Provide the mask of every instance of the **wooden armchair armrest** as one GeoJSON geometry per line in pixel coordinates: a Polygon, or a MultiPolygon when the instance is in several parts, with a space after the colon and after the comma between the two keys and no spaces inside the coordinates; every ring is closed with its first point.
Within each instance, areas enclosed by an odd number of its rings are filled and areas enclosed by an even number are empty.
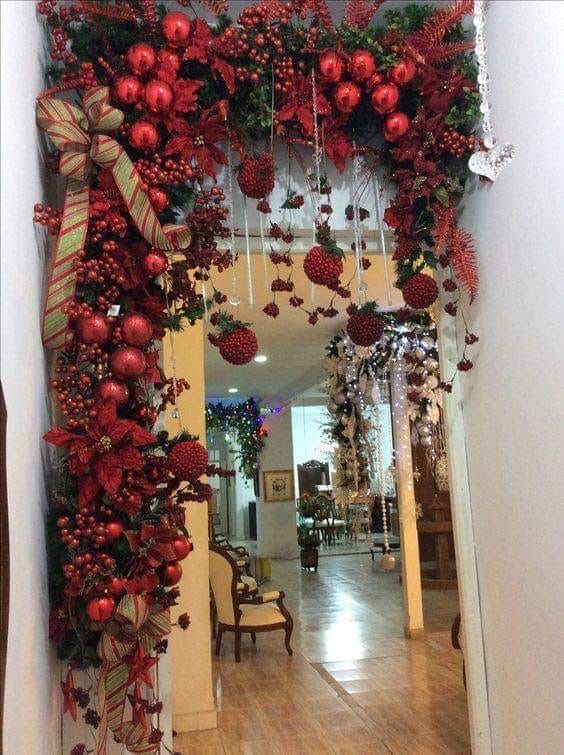
{"type": "Polygon", "coordinates": [[[271,591],[266,593],[247,598],[247,597],[239,601],[248,604],[254,604],[258,605],[270,602],[278,602],[282,601],[286,594],[282,591],[271,591]]]}

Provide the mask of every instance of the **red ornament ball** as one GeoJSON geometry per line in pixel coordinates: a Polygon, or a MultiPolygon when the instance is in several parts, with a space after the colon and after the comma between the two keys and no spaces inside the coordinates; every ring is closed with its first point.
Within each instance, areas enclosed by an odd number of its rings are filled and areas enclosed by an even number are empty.
{"type": "Polygon", "coordinates": [[[150,110],[156,113],[163,113],[168,111],[172,106],[174,98],[173,92],[171,87],[167,82],[155,79],[148,82],[144,91],[144,100],[150,110]]]}
{"type": "Polygon", "coordinates": [[[114,96],[118,103],[123,106],[131,106],[136,104],[141,97],[143,90],[143,84],[139,79],[131,75],[124,75],[117,79],[114,86],[114,96]]]}
{"type": "Polygon", "coordinates": [[[251,361],[255,355],[258,349],[258,342],[255,333],[250,329],[246,327],[239,327],[230,332],[223,335],[219,338],[218,345],[220,354],[224,360],[233,365],[242,365],[251,361]]]}
{"type": "Polygon", "coordinates": [[[169,200],[166,192],[160,189],[154,187],[148,190],[149,198],[153,207],[157,213],[162,212],[168,205],[169,200]]]}
{"type": "Polygon", "coordinates": [[[399,100],[399,89],[394,83],[384,83],[376,86],[371,93],[371,102],[374,109],[379,113],[383,114],[393,111],[397,105],[399,100]]]}
{"type": "Polygon", "coordinates": [[[125,591],[125,587],[123,579],[116,577],[111,577],[106,584],[107,590],[113,595],[117,596],[121,596],[125,591]]]}
{"type": "Polygon", "coordinates": [[[163,274],[168,269],[168,259],[165,253],[160,250],[152,249],[144,255],[141,261],[141,265],[145,273],[153,277],[157,277],[163,274]]]}
{"type": "Polygon", "coordinates": [[[123,339],[125,343],[131,346],[144,346],[152,339],[154,330],[151,321],[145,314],[134,312],[124,316],[120,323],[120,328],[123,339]]]}
{"type": "Polygon", "coordinates": [[[77,321],[76,331],[83,344],[102,344],[106,342],[110,339],[112,331],[112,327],[104,315],[100,313],[95,313],[89,316],[82,317],[77,321]]]}
{"type": "Polygon", "coordinates": [[[347,333],[351,339],[356,345],[368,347],[379,341],[382,336],[384,329],[384,324],[381,318],[371,312],[355,311],[350,316],[347,325],[347,333]]]}
{"type": "Polygon", "coordinates": [[[271,153],[266,152],[260,155],[245,155],[240,169],[237,178],[240,189],[244,195],[251,198],[260,199],[268,195],[273,190],[275,182],[273,157],[271,153]]]}
{"type": "Polygon", "coordinates": [[[111,541],[115,541],[122,535],[124,528],[124,524],[119,520],[113,520],[106,522],[105,527],[107,540],[111,541]]]}
{"type": "Polygon", "coordinates": [[[128,346],[121,346],[114,351],[110,358],[110,367],[114,375],[121,380],[134,380],[140,377],[145,371],[147,366],[145,356],[141,350],[137,348],[128,346]]]}
{"type": "Polygon", "coordinates": [[[196,480],[200,478],[206,471],[208,464],[208,453],[206,449],[202,444],[195,440],[177,442],[171,449],[167,458],[167,468],[173,474],[176,479],[185,481],[196,480]]]}
{"type": "Polygon", "coordinates": [[[139,42],[132,45],[127,52],[126,59],[129,68],[132,73],[137,76],[141,76],[146,74],[155,66],[156,60],[156,55],[152,46],[144,42],[139,42]]]}
{"type": "Polygon", "coordinates": [[[171,561],[161,568],[160,571],[162,582],[165,586],[172,586],[178,583],[182,576],[182,565],[177,561],[171,561]]]}
{"type": "Polygon", "coordinates": [[[341,256],[337,254],[329,254],[320,246],[313,246],[307,253],[304,259],[303,265],[304,271],[309,280],[318,285],[331,286],[337,285],[340,277],[343,272],[343,260],[341,256]]]}
{"type": "Polygon", "coordinates": [[[416,64],[412,59],[408,58],[402,60],[390,70],[389,74],[391,81],[398,85],[404,85],[411,81],[415,75],[416,71],[416,64]]]}
{"type": "Polygon", "coordinates": [[[384,121],[384,136],[387,141],[394,142],[406,134],[409,129],[410,123],[408,116],[400,111],[389,114],[384,121]]]}
{"type": "Polygon", "coordinates": [[[115,600],[111,597],[107,596],[101,596],[90,600],[87,605],[86,610],[89,617],[92,621],[99,622],[106,622],[113,616],[116,606],[115,600]]]}
{"type": "Polygon", "coordinates": [[[192,24],[188,16],[182,12],[173,11],[166,14],[161,21],[161,26],[163,35],[166,40],[171,46],[176,47],[186,46],[189,40],[192,24]]]}
{"type": "Polygon", "coordinates": [[[376,64],[373,56],[368,50],[356,50],[351,55],[348,68],[352,78],[356,81],[364,81],[374,75],[376,71],[376,64]]]}
{"type": "Polygon", "coordinates": [[[341,79],[345,68],[342,56],[337,52],[333,50],[325,50],[320,54],[318,62],[319,71],[323,79],[330,83],[338,83],[341,79]]]}
{"type": "Polygon", "coordinates": [[[158,144],[159,138],[158,132],[154,124],[144,120],[138,120],[133,124],[129,133],[129,141],[132,146],[137,149],[148,150],[154,150],[158,144]]]}
{"type": "Polygon", "coordinates": [[[193,549],[193,544],[185,537],[180,535],[173,540],[172,545],[176,555],[176,559],[180,561],[186,558],[193,549]]]}
{"type": "Polygon", "coordinates": [[[100,400],[114,400],[118,406],[122,406],[126,404],[129,398],[129,389],[125,384],[112,378],[106,377],[97,385],[96,394],[100,400]]]}
{"type": "Polygon", "coordinates": [[[438,296],[438,288],[434,278],[425,273],[418,273],[408,278],[401,290],[405,304],[414,309],[425,309],[432,305],[436,300],[438,296]]]}
{"type": "Polygon", "coordinates": [[[361,91],[358,85],[351,81],[347,81],[338,83],[333,93],[333,100],[337,109],[341,112],[346,113],[352,112],[358,105],[361,99],[361,91]]]}

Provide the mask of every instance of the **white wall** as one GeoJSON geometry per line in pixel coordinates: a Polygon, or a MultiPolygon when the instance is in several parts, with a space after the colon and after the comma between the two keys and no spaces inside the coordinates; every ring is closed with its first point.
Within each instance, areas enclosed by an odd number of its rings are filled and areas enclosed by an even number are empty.
{"type": "Polygon", "coordinates": [[[564,431],[564,403],[562,398],[564,297],[563,248],[564,70],[562,59],[562,30],[564,26],[564,2],[490,2],[487,33],[494,114],[499,140],[516,143],[519,155],[492,187],[481,185],[465,202],[464,224],[476,235],[482,290],[472,310],[472,328],[481,336],[475,368],[463,378],[470,488],[475,532],[494,752],[500,755],[561,754],[564,740],[564,668],[562,647],[564,603],[562,548],[564,544],[564,467],[562,457],[564,431]]]}
{"type": "Polygon", "coordinates": [[[48,597],[44,529],[45,497],[43,464],[44,444],[41,438],[49,425],[47,401],[47,373],[40,337],[40,319],[44,296],[45,247],[42,235],[37,241],[32,220],[34,202],[43,200],[38,139],[35,123],[35,97],[43,85],[42,52],[44,41],[35,13],[35,2],[13,1],[1,3],[1,58],[2,80],[1,103],[2,129],[1,156],[1,317],[2,321],[1,374],[8,411],[7,446],[7,474],[10,536],[10,606],[3,744],[6,754],[25,753],[50,755],[60,750],[58,732],[59,712],[58,665],[48,639],[48,597]]]}

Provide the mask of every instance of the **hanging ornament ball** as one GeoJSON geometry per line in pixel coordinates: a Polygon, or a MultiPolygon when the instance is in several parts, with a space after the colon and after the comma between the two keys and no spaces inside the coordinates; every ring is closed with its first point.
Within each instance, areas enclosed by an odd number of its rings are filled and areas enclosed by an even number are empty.
{"type": "Polygon", "coordinates": [[[158,132],[154,124],[144,120],[137,120],[132,126],[129,133],[129,141],[132,147],[136,149],[149,150],[154,150],[158,144],[159,138],[158,132]]]}
{"type": "Polygon", "coordinates": [[[95,313],[89,316],[82,317],[77,321],[76,331],[83,344],[102,344],[106,342],[110,339],[112,331],[112,327],[110,323],[104,315],[100,313],[95,313]]]}
{"type": "Polygon", "coordinates": [[[358,105],[361,99],[361,91],[358,85],[351,81],[347,81],[338,83],[333,93],[333,98],[335,105],[340,112],[349,113],[353,111],[358,105]]]}
{"type": "Polygon", "coordinates": [[[173,540],[172,545],[176,555],[176,559],[179,561],[185,559],[193,549],[193,545],[185,536],[180,535],[173,540]]]}
{"type": "Polygon", "coordinates": [[[118,78],[114,85],[114,96],[118,103],[123,106],[131,106],[136,104],[141,97],[143,90],[143,84],[139,79],[131,75],[125,75],[118,78]]]}
{"type": "Polygon", "coordinates": [[[120,328],[123,340],[127,344],[131,346],[144,346],[153,338],[153,325],[147,316],[141,313],[134,312],[124,316],[120,323],[120,328]]]}
{"type": "Polygon", "coordinates": [[[121,596],[125,591],[125,587],[123,579],[116,577],[111,577],[106,584],[108,592],[116,596],[121,596]]]}
{"type": "Polygon", "coordinates": [[[393,142],[405,135],[409,128],[410,124],[408,116],[401,112],[394,112],[387,116],[384,123],[384,136],[387,141],[393,142]]]}
{"type": "Polygon", "coordinates": [[[124,380],[134,380],[140,377],[146,371],[146,360],[145,356],[141,350],[137,348],[128,346],[121,346],[114,351],[110,358],[110,367],[114,375],[118,378],[124,380]]]}
{"type": "Polygon", "coordinates": [[[118,539],[122,534],[124,529],[124,525],[121,521],[116,519],[106,522],[105,527],[107,540],[114,541],[118,539]]]}
{"type": "Polygon", "coordinates": [[[406,58],[401,60],[398,64],[391,69],[389,73],[390,78],[396,85],[404,85],[411,81],[415,75],[416,71],[416,66],[413,60],[409,58],[406,58]]]}
{"type": "Polygon", "coordinates": [[[414,309],[424,309],[432,305],[438,297],[438,288],[434,279],[429,275],[425,273],[417,273],[406,280],[401,289],[405,303],[410,307],[414,309]]]}
{"type": "Polygon", "coordinates": [[[148,82],[144,91],[144,100],[148,107],[152,112],[159,113],[167,112],[172,107],[174,96],[171,86],[167,83],[158,79],[155,79],[148,82]]]}
{"type": "Polygon", "coordinates": [[[99,622],[106,622],[113,616],[116,606],[115,600],[109,596],[101,596],[90,600],[87,605],[86,610],[89,617],[92,621],[99,622]]]}
{"type": "Polygon", "coordinates": [[[160,250],[152,249],[143,256],[141,263],[143,269],[145,273],[153,277],[157,277],[163,274],[168,269],[168,259],[165,253],[160,250]]]}
{"type": "Polygon", "coordinates": [[[177,561],[172,561],[163,566],[160,571],[162,582],[165,586],[172,586],[178,583],[182,576],[182,565],[177,561]]]}
{"type": "Polygon", "coordinates": [[[331,83],[336,83],[340,81],[344,72],[344,63],[341,55],[334,50],[326,50],[320,54],[318,62],[319,71],[324,80],[331,83]]]}
{"type": "Polygon", "coordinates": [[[399,89],[394,83],[384,83],[376,86],[371,93],[371,102],[373,107],[378,113],[383,114],[393,111],[397,105],[399,100],[399,89]]]}
{"type": "Polygon", "coordinates": [[[163,36],[170,45],[174,47],[181,47],[187,45],[190,35],[192,24],[188,16],[182,12],[173,11],[166,14],[161,21],[161,25],[163,36]]]}
{"type": "Polygon", "coordinates": [[[205,473],[208,465],[208,454],[206,448],[196,440],[184,441],[175,444],[170,451],[167,458],[167,468],[173,474],[176,479],[184,481],[197,480],[205,473]]]}
{"type": "Polygon", "coordinates": [[[122,406],[126,404],[129,398],[129,390],[127,386],[120,381],[107,377],[102,380],[98,385],[96,389],[96,394],[100,400],[114,400],[118,406],[122,406]]]}
{"type": "Polygon", "coordinates": [[[381,558],[380,563],[380,568],[384,571],[393,571],[396,564],[396,560],[392,553],[384,553],[381,558]]]}
{"type": "Polygon", "coordinates": [[[349,71],[352,77],[357,81],[363,81],[368,79],[376,73],[376,66],[373,55],[368,50],[356,50],[351,54],[349,65],[349,71]]]}
{"type": "Polygon", "coordinates": [[[166,192],[160,189],[154,187],[148,190],[149,198],[153,207],[157,213],[161,213],[168,205],[169,200],[166,192]]]}
{"type": "Polygon", "coordinates": [[[138,42],[131,46],[127,52],[126,59],[129,68],[132,73],[137,76],[141,76],[147,74],[154,66],[156,62],[156,55],[152,46],[143,42],[138,42]]]}

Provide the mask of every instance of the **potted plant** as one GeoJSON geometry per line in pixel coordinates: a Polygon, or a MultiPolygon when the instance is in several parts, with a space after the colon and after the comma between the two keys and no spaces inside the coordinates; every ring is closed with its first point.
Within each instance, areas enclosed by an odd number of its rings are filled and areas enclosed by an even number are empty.
{"type": "Polygon", "coordinates": [[[318,539],[316,534],[311,529],[309,525],[302,524],[297,527],[298,543],[300,550],[300,559],[302,568],[308,569],[313,569],[317,572],[318,562],[318,539]]]}

